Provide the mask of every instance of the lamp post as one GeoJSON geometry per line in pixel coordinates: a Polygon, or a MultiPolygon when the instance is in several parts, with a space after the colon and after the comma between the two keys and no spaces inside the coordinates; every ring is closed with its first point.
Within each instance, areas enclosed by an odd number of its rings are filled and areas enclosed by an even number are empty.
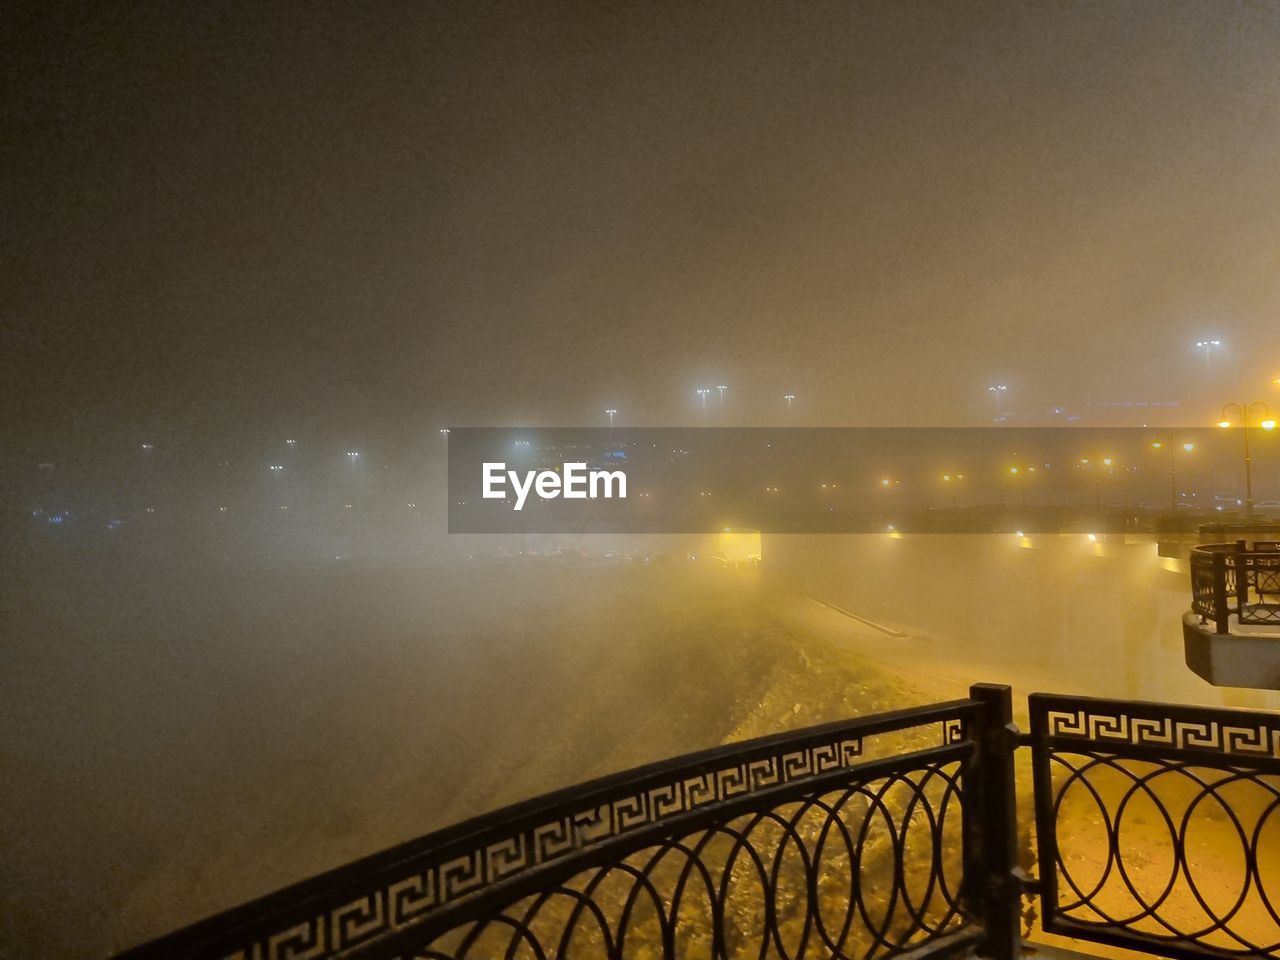
{"type": "MultiPolygon", "coordinates": [[[[788,419],[790,419],[792,407],[792,403],[796,398],[794,394],[786,393],[783,398],[787,405],[787,411],[788,419]]],[[[1276,381],[1280,383],[1280,380],[1276,381]]]]}
{"type": "Polygon", "coordinates": [[[720,410],[723,415],[724,408],[724,395],[728,385],[719,384],[714,387],[719,393],[719,398],[720,410]]]}
{"type": "Polygon", "coordinates": [[[611,408],[604,411],[609,418],[610,427],[612,427],[614,423],[614,417],[619,412],[615,409],[611,408]]]}
{"type": "Polygon", "coordinates": [[[704,415],[705,415],[707,407],[707,399],[711,391],[709,388],[702,387],[695,390],[701,401],[701,408],[704,415]]]}
{"type": "Polygon", "coordinates": [[[1004,384],[995,384],[987,387],[987,390],[991,395],[995,403],[996,417],[997,421],[1003,413],[1003,399],[1008,390],[1008,386],[1004,384]]]}
{"type": "Polygon", "coordinates": [[[950,496],[950,508],[954,512],[957,506],[957,488],[959,481],[964,479],[963,474],[953,473],[945,473],[941,478],[945,487],[949,490],[950,496]]]}
{"type": "Polygon", "coordinates": [[[1195,342],[1195,346],[1199,349],[1204,350],[1206,367],[1206,377],[1211,376],[1211,360],[1212,350],[1222,346],[1222,341],[1218,339],[1203,339],[1195,342]]]}
{"type": "Polygon", "coordinates": [[[1191,453],[1195,448],[1195,444],[1188,440],[1179,445],[1171,434],[1163,432],[1158,434],[1151,444],[1153,449],[1167,448],[1169,455],[1170,483],[1171,498],[1170,502],[1171,510],[1176,511],[1178,498],[1177,491],[1176,468],[1176,450],[1180,447],[1186,453],[1191,453]]]}
{"type": "Polygon", "coordinates": [[[1100,513],[1102,508],[1101,499],[1101,475],[1104,469],[1111,473],[1114,460],[1113,456],[1107,455],[1095,461],[1087,457],[1081,458],[1077,466],[1090,469],[1094,476],[1095,498],[1095,509],[1100,513]]]}
{"type": "Polygon", "coordinates": [[[1257,426],[1266,431],[1274,430],[1276,423],[1268,405],[1260,400],[1252,402],[1233,402],[1225,404],[1218,424],[1219,428],[1228,429],[1235,425],[1231,417],[1239,417],[1242,432],[1246,487],[1245,510],[1246,517],[1252,517],[1253,511],[1252,480],[1252,461],[1249,437],[1251,419],[1257,418],[1257,426]]]}
{"type": "Polygon", "coordinates": [[[1027,473],[1036,473],[1036,467],[1019,464],[1014,464],[1007,469],[1010,476],[1018,480],[1020,492],[1021,506],[1024,510],[1027,506],[1027,492],[1026,485],[1027,473]]]}

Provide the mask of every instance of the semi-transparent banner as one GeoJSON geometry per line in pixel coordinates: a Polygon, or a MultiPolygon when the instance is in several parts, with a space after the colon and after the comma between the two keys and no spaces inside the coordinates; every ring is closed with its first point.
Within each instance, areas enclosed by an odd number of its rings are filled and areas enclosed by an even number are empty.
{"type": "Polygon", "coordinates": [[[456,533],[697,533],[746,528],[768,532],[1096,532],[1192,530],[1203,524],[1241,522],[1280,524],[1280,431],[1242,428],[997,428],[454,428],[449,434],[449,530],[456,533]]]}

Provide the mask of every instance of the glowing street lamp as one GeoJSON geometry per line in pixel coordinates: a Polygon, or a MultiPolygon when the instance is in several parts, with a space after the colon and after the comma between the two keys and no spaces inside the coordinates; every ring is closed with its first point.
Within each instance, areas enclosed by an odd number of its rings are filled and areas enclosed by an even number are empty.
{"type": "Polygon", "coordinates": [[[1079,460],[1078,466],[1088,468],[1094,471],[1095,501],[1095,508],[1101,511],[1101,474],[1105,468],[1109,473],[1115,461],[1113,457],[1108,455],[1094,461],[1086,457],[1079,460]]]}
{"type": "Polygon", "coordinates": [[[1018,465],[1013,465],[1008,468],[1009,475],[1018,479],[1020,492],[1021,507],[1025,509],[1027,505],[1026,482],[1026,473],[1028,472],[1018,465]]]}
{"type": "Polygon", "coordinates": [[[719,399],[721,411],[723,412],[724,404],[724,394],[727,389],[727,385],[719,384],[715,388],[719,393],[719,399]]]}
{"type": "Polygon", "coordinates": [[[950,492],[950,505],[953,512],[956,508],[957,485],[964,479],[963,474],[953,473],[946,473],[941,476],[941,479],[950,492]]]}
{"type": "Polygon", "coordinates": [[[705,414],[707,406],[707,399],[711,392],[710,388],[701,387],[697,389],[696,392],[701,401],[702,412],[705,414]]]}
{"type": "Polygon", "coordinates": [[[1203,339],[1195,342],[1196,348],[1203,350],[1205,355],[1206,369],[1206,376],[1209,376],[1211,372],[1211,362],[1212,350],[1222,347],[1222,341],[1218,339],[1203,339]]]}
{"type": "MultiPolygon", "coordinates": [[[[788,393],[783,396],[783,398],[787,405],[788,418],[790,417],[792,408],[792,403],[796,398],[794,394],[788,393]]],[[[1276,381],[1280,384],[1280,378],[1276,381]]]]}
{"type": "Polygon", "coordinates": [[[1251,466],[1252,461],[1249,438],[1250,420],[1256,418],[1256,425],[1267,432],[1276,428],[1276,423],[1267,404],[1261,401],[1252,402],[1235,402],[1224,404],[1218,426],[1226,430],[1234,425],[1232,417],[1238,417],[1242,428],[1243,446],[1246,486],[1245,513],[1247,517],[1251,517],[1253,512],[1252,481],[1251,466]]]}
{"type": "Polygon", "coordinates": [[[996,418],[999,419],[1003,411],[1004,398],[1009,388],[1006,384],[995,384],[987,387],[987,391],[991,395],[995,405],[996,418]]]}
{"type": "MultiPolygon", "coordinates": [[[[1176,471],[1176,452],[1179,446],[1172,435],[1161,431],[1151,443],[1152,449],[1168,449],[1169,460],[1171,500],[1170,501],[1171,510],[1176,510],[1178,501],[1176,471]]],[[[1195,443],[1187,441],[1179,445],[1185,453],[1191,453],[1195,448],[1195,443]]]]}
{"type": "Polygon", "coordinates": [[[609,408],[604,411],[609,418],[610,427],[612,427],[614,423],[614,418],[618,412],[616,409],[609,408]]]}

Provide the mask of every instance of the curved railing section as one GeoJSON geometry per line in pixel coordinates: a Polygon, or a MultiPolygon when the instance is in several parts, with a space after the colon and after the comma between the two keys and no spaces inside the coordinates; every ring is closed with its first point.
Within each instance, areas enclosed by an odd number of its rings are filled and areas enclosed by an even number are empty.
{"type": "Polygon", "coordinates": [[[1192,609],[1204,623],[1212,622],[1219,634],[1229,633],[1232,619],[1242,625],[1280,627],[1280,542],[1256,541],[1251,546],[1242,540],[1234,543],[1209,544],[1195,547],[1190,554],[1190,569],[1192,589],[1192,609]]]}
{"type": "Polygon", "coordinates": [[[965,878],[986,872],[993,831],[983,828],[967,799],[992,779],[979,771],[986,704],[976,699],[958,701],[831,724],[703,752],[629,771],[498,811],[350,865],[122,954],[130,960],[179,957],[278,960],[307,957],[442,958],[767,956],[890,957],[913,951],[948,953],[982,940],[983,894],[965,878]]]}
{"type": "Polygon", "coordinates": [[[1167,957],[1272,957],[1280,955],[1280,718],[1277,714],[1032,694],[1030,716],[1044,929],[1167,957]]]}

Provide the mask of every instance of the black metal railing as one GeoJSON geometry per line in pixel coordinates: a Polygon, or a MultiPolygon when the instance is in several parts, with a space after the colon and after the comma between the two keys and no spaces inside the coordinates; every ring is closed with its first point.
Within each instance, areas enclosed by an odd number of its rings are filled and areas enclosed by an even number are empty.
{"type": "Polygon", "coordinates": [[[1280,957],[1280,714],[1043,695],[1030,696],[1030,720],[1043,925],[1048,931],[1169,957],[1280,957]]]}
{"type": "Polygon", "coordinates": [[[393,957],[778,956],[887,957],[931,947],[937,956],[975,944],[984,937],[983,916],[996,914],[971,878],[1003,870],[1000,828],[985,824],[968,798],[1013,790],[1003,757],[990,755],[983,732],[1004,722],[997,700],[969,699],[849,721],[715,749],[616,775],[496,812],[340,869],[129,952],[128,958],[183,958],[393,957]]]}
{"type": "Polygon", "coordinates": [[[355,863],[124,953],[121,960],[356,958],[548,958],[625,957],[930,958],[970,950],[994,960],[1017,960],[1021,945],[1023,897],[1039,893],[1044,930],[1171,958],[1280,957],[1280,714],[1036,694],[1029,697],[1030,734],[1014,728],[1010,688],[979,683],[967,699],[847,721],[710,750],[594,781],[487,815],[355,863]],[[1014,753],[1030,745],[1039,880],[1018,871],[1014,753]]]}
{"type": "Polygon", "coordinates": [[[1232,543],[1208,544],[1193,548],[1190,557],[1193,612],[1199,615],[1202,623],[1212,622],[1219,634],[1230,633],[1231,618],[1244,625],[1280,626],[1280,542],[1255,541],[1251,548],[1243,539],[1232,543]]]}

